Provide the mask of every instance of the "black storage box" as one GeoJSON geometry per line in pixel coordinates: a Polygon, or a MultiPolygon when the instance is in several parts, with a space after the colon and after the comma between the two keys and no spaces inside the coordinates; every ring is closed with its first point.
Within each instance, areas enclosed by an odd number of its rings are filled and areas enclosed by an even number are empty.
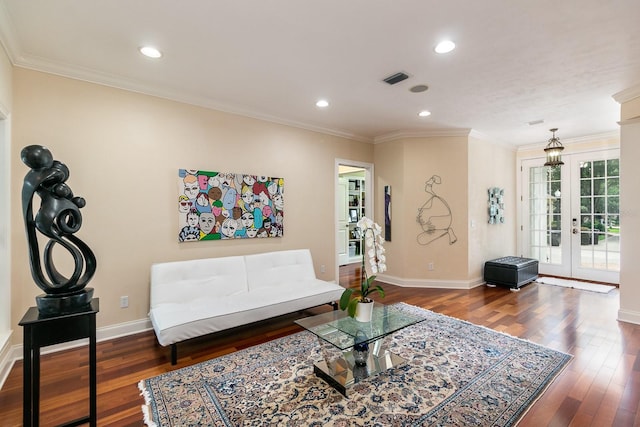
{"type": "Polygon", "coordinates": [[[489,285],[499,285],[508,287],[513,289],[517,289],[526,284],[538,278],[538,260],[513,256],[508,256],[485,262],[484,270],[484,280],[489,285]]]}

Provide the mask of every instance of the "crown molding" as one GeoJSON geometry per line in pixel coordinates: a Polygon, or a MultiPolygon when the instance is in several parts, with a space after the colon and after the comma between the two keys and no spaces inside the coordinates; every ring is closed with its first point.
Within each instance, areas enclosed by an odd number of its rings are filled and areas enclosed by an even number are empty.
{"type": "Polygon", "coordinates": [[[474,129],[472,129],[468,137],[473,139],[489,143],[495,145],[499,146],[508,150],[515,152],[517,151],[517,146],[504,141],[500,139],[496,139],[489,136],[474,129]]]}
{"type": "Polygon", "coordinates": [[[12,64],[15,64],[17,59],[17,53],[21,51],[16,36],[15,27],[9,16],[9,14],[4,3],[0,1],[0,44],[3,48],[12,64]]]}
{"type": "Polygon", "coordinates": [[[621,126],[632,125],[640,123],[640,117],[636,117],[636,118],[629,119],[617,122],[621,126]]]}
{"type": "Polygon", "coordinates": [[[473,129],[463,128],[465,129],[438,129],[414,131],[397,131],[375,137],[373,140],[374,144],[389,142],[401,139],[416,138],[446,137],[469,137],[473,129]]]}
{"type": "MultiPolygon", "coordinates": [[[[611,131],[598,134],[588,135],[578,137],[563,139],[561,141],[564,146],[575,145],[587,143],[591,143],[599,140],[608,139],[619,139],[620,135],[620,131],[611,131]]],[[[534,143],[523,145],[517,146],[517,151],[524,151],[536,149],[544,149],[549,141],[545,141],[543,142],[534,143]]]]}
{"type": "Polygon", "coordinates": [[[626,89],[617,93],[612,96],[616,102],[621,104],[632,100],[636,98],[640,97],[640,85],[636,85],[636,86],[626,89]]]}
{"type": "Polygon", "coordinates": [[[92,69],[69,65],[44,59],[36,56],[21,54],[22,50],[11,20],[4,4],[0,0],[0,43],[6,52],[9,59],[14,66],[64,77],[138,93],[232,114],[288,126],[361,142],[372,143],[372,138],[338,129],[329,128],[296,121],[234,106],[218,103],[203,97],[189,95],[152,86],[139,81],[135,81],[111,74],[92,69]]]}
{"type": "Polygon", "coordinates": [[[373,143],[372,138],[337,129],[328,128],[307,123],[300,122],[220,103],[214,102],[210,99],[202,97],[189,95],[156,87],[139,82],[126,79],[119,76],[80,67],[69,67],[65,65],[48,61],[35,57],[24,57],[13,65],[23,68],[87,82],[129,91],[142,94],[218,111],[306,130],[362,142],[373,143]]]}

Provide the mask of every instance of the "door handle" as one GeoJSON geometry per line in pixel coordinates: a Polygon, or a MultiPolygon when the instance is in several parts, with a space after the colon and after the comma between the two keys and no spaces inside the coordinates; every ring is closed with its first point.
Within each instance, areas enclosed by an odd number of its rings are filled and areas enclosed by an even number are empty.
{"type": "Polygon", "coordinates": [[[572,231],[573,234],[578,234],[578,230],[577,228],[573,228],[572,231]]]}

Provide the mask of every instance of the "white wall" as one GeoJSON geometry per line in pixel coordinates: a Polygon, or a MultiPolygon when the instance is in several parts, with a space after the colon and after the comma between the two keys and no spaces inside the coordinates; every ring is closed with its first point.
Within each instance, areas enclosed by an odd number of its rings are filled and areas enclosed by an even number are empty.
{"type": "Polygon", "coordinates": [[[9,365],[3,361],[8,357],[10,340],[12,332],[11,317],[11,284],[10,280],[11,266],[11,247],[9,234],[10,212],[9,204],[10,200],[10,161],[9,157],[11,141],[10,126],[12,99],[12,66],[3,48],[0,47],[0,385],[8,372],[4,369],[9,365]]]}
{"type": "MultiPolygon", "coordinates": [[[[307,247],[311,249],[318,277],[327,280],[335,280],[334,202],[335,158],[372,163],[373,147],[369,144],[183,104],[154,97],[24,69],[16,68],[14,72],[12,128],[11,241],[13,249],[12,272],[12,325],[16,325],[37,294],[42,293],[31,278],[23,221],[20,212],[20,191],[27,168],[20,160],[20,149],[29,144],[45,144],[70,170],[69,184],[75,194],[86,198],[87,205],[82,209],[83,224],[77,236],[90,246],[99,261],[96,275],[90,283],[100,301],[99,328],[147,318],[149,306],[149,271],[151,263],[174,260],[223,256],[307,247]],[[284,177],[285,181],[285,234],[283,238],[177,243],[177,174],[179,167],[284,177]],[[119,309],[119,297],[129,296],[129,309],[119,309]],[[321,273],[320,265],[326,265],[325,273],[321,273]]],[[[13,344],[21,343],[21,337],[14,335],[13,344]]]]}
{"type": "Polygon", "coordinates": [[[510,224],[490,230],[486,222],[486,191],[489,186],[503,185],[507,190],[507,207],[515,216],[514,151],[488,142],[469,138],[468,132],[456,131],[449,135],[443,134],[431,136],[399,138],[375,145],[376,185],[376,218],[383,218],[384,204],[382,194],[384,185],[392,185],[392,241],[385,243],[388,271],[378,277],[383,281],[406,286],[457,288],[469,288],[482,282],[482,265],[487,258],[513,249],[515,244],[514,218],[510,224]],[[434,191],[447,202],[451,210],[453,220],[452,227],[458,240],[451,245],[447,236],[425,245],[418,243],[417,237],[423,231],[416,219],[419,208],[423,206],[429,197],[425,190],[425,183],[434,175],[438,175],[442,182],[433,186],[434,191]],[[476,227],[470,230],[470,218],[475,221],[476,227]],[[483,239],[490,237],[497,237],[489,243],[483,239]]]}
{"type": "Polygon", "coordinates": [[[468,166],[469,172],[468,182],[469,191],[469,277],[483,281],[483,267],[485,262],[500,257],[514,255],[519,255],[516,250],[516,238],[518,222],[516,202],[518,192],[516,184],[516,150],[512,147],[507,147],[471,136],[469,146],[468,166]],[[504,202],[505,206],[504,223],[488,224],[488,189],[492,187],[498,187],[504,189],[504,202]]]}

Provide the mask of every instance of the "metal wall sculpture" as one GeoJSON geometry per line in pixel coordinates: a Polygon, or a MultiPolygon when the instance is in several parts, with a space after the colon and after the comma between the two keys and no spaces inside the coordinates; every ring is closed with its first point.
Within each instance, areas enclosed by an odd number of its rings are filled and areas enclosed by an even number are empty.
{"type": "Polygon", "coordinates": [[[242,239],[282,237],[284,232],[284,178],[279,178],[237,173],[228,173],[197,170],[179,169],[178,176],[178,242],[212,240],[242,239]]]}
{"type": "Polygon", "coordinates": [[[448,240],[450,245],[457,242],[457,238],[452,227],[453,218],[451,210],[446,200],[438,195],[433,188],[433,184],[441,184],[441,179],[439,175],[434,175],[425,182],[425,191],[428,196],[427,201],[418,209],[417,222],[424,231],[417,236],[417,242],[422,245],[427,245],[443,237],[448,236],[448,240]]]}
{"type": "Polygon", "coordinates": [[[22,208],[27,237],[31,272],[35,283],[46,293],[35,297],[39,312],[44,315],[53,315],[73,312],[88,306],[93,296],[93,288],[84,288],[93,276],[97,265],[95,256],[89,247],[74,235],[82,226],[82,216],[79,209],[86,205],[85,199],[74,195],[70,187],[65,183],[69,177],[69,170],[66,165],[54,159],[50,150],[40,145],[30,145],[21,150],[21,159],[31,170],[25,175],[22,191],[22,208]],[[53,250],[56,245],[62,246],[73,257],[74,265],[73,273],[68,277],[58,271],[54,263],[53,250]],[[41,256],[38,239],[37,230],[49,239],[41,256]],[[39,209],[34,218],[33,211],[33,200],[36,193],[41,200],[39,209]]]}
{"type": "Polygon", "coordinates": [[[504,215],[504,189],[497,187],[492,187],[488,189],[488,211],[489,217],[488,224],[499,224],[505,222],[504,215]]]}

